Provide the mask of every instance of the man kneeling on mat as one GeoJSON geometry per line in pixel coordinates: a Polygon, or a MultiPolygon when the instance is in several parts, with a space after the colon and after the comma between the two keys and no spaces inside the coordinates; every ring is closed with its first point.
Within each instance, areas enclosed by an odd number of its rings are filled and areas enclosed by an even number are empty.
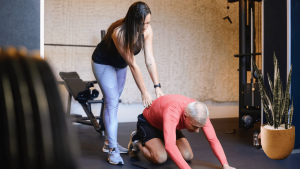
{"type": "Polygon", "coordinates": [[[141,151],[145,158],[151,162],[157,164],[163,164],[167,159],[167,152],[174,162],[182,169],[189,169],[190,167],[186,161],[190,161],[193,157],[193,153],[188,141],[182,133],[180,129],[186,129],[190,132],[199,132],[200,128],[202,129],[214,153],[222,165],[224,169],[235,169],[229,166],[225,154],[221,145],[217,138],[213,127],[208,116],[209,112],[205,104],[181,95],[165,95],[153,101],[151,107],[144,109],[143,114],[138,115],[137,131],[132,131],[128,149],[131,156],[137,156],[138,151],[141,151]]]}

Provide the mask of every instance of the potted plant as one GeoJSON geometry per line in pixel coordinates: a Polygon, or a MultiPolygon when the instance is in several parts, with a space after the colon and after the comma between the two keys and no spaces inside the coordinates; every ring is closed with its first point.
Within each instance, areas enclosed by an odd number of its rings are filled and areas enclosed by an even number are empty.
{"type": "Polygon", "coordinates": [[[259,71],[255,63],[253,61],[253,66],[256,74],[258,75],[259,89],[260,93],[264,111],[268,123],[261,126],[261,142],[262,148],[265,153],[269,158],[274,159],[284,159],[288,157],[292,151],[294,147],[295,137],[295,126],[291,125],[292,123],[293,111],[293,102],[294,101],[290,102],[290,83],[291,81],[292,65],[288,76],[288,80],[285,93],[284,94],[282,83],[280,76],[279,65],[276,57],[274,52],[274,85],[270,78],[269,74],[267,74],[271,92],[267,93],[263,80],[262,76],[259,71]]]}

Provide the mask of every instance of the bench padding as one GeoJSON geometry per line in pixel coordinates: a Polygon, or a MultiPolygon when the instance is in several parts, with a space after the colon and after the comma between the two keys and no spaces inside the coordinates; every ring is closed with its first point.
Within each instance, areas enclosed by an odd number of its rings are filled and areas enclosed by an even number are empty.
{"type": "Polygon", "coordinates": [[[91,82],[86,82],[82,81],[77,73],[78,72],[61,72],[59,73],[60,77],[64,80],[64,83],[67,89],[74,99],[81,103],[86,102],[88,101],[86,100],[92,100],[98,97],[99,93],[96,89],[91,89],[90,91],[90,87],[94,87],[93,83],[91,82]]]}

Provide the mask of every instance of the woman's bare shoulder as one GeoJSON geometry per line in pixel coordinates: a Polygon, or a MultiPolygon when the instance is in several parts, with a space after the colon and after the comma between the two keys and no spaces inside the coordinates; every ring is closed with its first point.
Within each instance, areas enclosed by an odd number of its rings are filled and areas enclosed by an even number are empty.
{"type": "Polygon", "coordinates": [[[121,27],[119,26],[120,27],[116,27],[113,31],[112,36],[111,34],[112,38],[118,39],[120,35],[121,27]]]}
{"type": "Polygon", "coordinates": [[[148,27],[145,31],[144,34],[144,38],[147,39],[149,37],[152,37],[153,35],[153,31],[151,26],[150,23],[148,27]],[[151,36],[149,36],[149,35],[150,35],[151,36]]]}

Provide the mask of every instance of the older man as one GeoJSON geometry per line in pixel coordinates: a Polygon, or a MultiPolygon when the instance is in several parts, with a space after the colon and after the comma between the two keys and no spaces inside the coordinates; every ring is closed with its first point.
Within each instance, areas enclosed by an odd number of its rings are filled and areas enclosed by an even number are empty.
{"type": "Polygon", "coordinates": [[[188,141],[182,133],[180,129],[186,129],[190,132],[198,132],[201,127],[214,153],[222,165],[224,169],[235,169],[228,165],[228,163],[222,147],[216,136],[214,129],[208,117],[209,112],[205,104],[181,95],[165,95],[153,101],[153,102],[150,108],[145,108],[142,114],[138,116],[137,131],[133,131],[128,146],[129,153],[133,156],[136,156],[138,151],[141,151],[145,158],[151,162],[156,164],[160,164],[165,162],[167,158],[167,152],[174,162],[182,169],[190,169],[190,167],[186,161],[190,161],[193,157],[193,153],[188,141]]]}

